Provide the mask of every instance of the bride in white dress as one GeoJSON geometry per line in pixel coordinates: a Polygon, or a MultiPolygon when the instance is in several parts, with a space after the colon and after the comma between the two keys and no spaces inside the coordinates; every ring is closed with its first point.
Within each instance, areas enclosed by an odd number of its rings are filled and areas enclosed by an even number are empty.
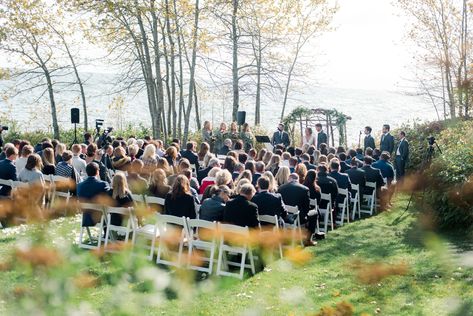
{"type": "Polygon", "coordinates": [[[302,142],[301,146],[307,145],[312,146],[316,146],[316,139],[314,134],[313,133],[312,128],[306,126],[304,134],[302,138],[302,142]]]}

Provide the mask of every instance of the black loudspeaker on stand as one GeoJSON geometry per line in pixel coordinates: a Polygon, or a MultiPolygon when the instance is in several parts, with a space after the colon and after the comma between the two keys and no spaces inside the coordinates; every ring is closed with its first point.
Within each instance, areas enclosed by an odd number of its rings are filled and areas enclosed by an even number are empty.
{"type": "Polygon", "coordinates": [[[71,108],[71,123],[74,124],[74,139],[73,144],[76,144],[77,142],[77,124],[80,123],[80,112],[79,108],[71,108]]]}
{"type": "Polygon", "coordinates": [[[237,124],[240,126],[244,124],[245,124],[246,118],[246,111],[238,111],[237,114],[237,124]]]}

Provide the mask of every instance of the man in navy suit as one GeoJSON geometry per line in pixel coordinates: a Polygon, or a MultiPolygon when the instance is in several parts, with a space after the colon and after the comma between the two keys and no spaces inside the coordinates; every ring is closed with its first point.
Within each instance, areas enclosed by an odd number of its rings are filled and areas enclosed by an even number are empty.
{"type": "Polygon", "coordinates": [[[317,149],[320,150],[320,145],[323,143],[327,144],[328,140],[327,135],[322,129],[322,125],[321,123],[317,123],[315,126],[317,134],[317,149]]]}
{"type": "Polygon", "coordinates": [[[381,154],[381,155],[379,160],[372,164],[373,168],[379,169],[380,170],[383,177],[387,179],[388,183],[389,186],[394,178],[394,169],[392,165],[389,161],[390,157],[389,153],[386,151],[381,154]]]}
{"type": "MultiPolygon", "coordinates": [[[[355,185],[359,185],[360,195],[363,191],[366,184],[366,176],[364,171],[360,167],[359,169],[359,164],[356,158],[352,158],[350,165],[351,168],[346,171],[350,179],[350,182],[355,185]]],[[[354,196],[356,192],[352,191],[352,195],[354,196]]]]}
{"type": "MultiPolygon", "coordinates": [[[[367,182],[372,182],[376,183],[376,190],[380,190],[383,185],[385,184],[384,179],[382,175],[380,170],[372,167],[373,160],[371,157],[367,156],[364,159],[364,166],[361,168],[365,171],[366,181],[367,182]]],[[[371,194],[373,189],[365,186],[365,190],[364,194],[371,194]]]]}
{"type": "MultiPolygon", "coordinates": [[[[330,171],[329,176],[336,180],[339,189],[347,189],[350,194],[351,190],[351,182],[349,176],[345,173],[341,173],[340,170],[340,162],[337,160],[332,160],[330,164],[330,168],[331,172],[330,171]]],[[[338,203],[344,202],[341,196],[338,196],[338,203]]]]}
{"type": "Polygon", "coordinates": [[[186,145],[186,149],[185,151],[181,151],[181,157],[189,160],[190,164],[195,166],[195,171],[197,172],[199,169],[198,155],[195,152],[195,143],[193,142],[188,142],[186,145]]]}
{"type": "Polygon", "coordinates": [[[306,153],[305,153],[300,156],[301,163],[302,163],[306,166],[307,170],[316,170],[316,166],[315,165],[310,163],[310,156],[306,153]]]}
{"type": "Polygon", "coordinates": [[[383,132],[380,143],[380,151],[383,152],[385,151],[392,155],[394,148],[394,138],[390,133],[390,126],[389,124],[385,124],[384,123],[382,132],[383,132]]]}
{"type": "MultiPolygon", "coordinates": [[[[94,202],[94,200],[100,196],[105,196],[109,193],[110,189],[109,184],[104,181],[98,180],[99,174],[99,165],[94,162],[90,162],[86,167],[86,172],[88,177],[82,182],[77,185],[77,194],[78,198],[82,201],[89,202],[94,202]]],[[[90,226],[94,226],[98,221],[92,217],[92,213],[84,211],[82,221],[82,225],[85,227],[90,226]]]]}
{"type": "Polygon", "coordinates": [[[285,148],[289,146],[290,145],[290,141],[288,133],[284,131],[284,124],[280,123],[278,126],[278,130],[275,132],[274,133],[272,138],[272,142],[271,142],[273,146],[279,145],[283,145],[285,148]]]}
{"type": "Polygon", "coordinates": [[[258,206],[258,211],[259,215],[268,215],[272,216],[277,215],[279,220],[280,218],[283,222],[287,216],[287,212],[284,205],[281,195],[277,193],[272,193],[268,191],[270,182],[267,177],[264,176],[259,178],[257,182],[258,186],[258,193],[253,197],[252,202],[258,206]]]}
{"type": "MultiPolygon", "coordinates": [[[[6,144],[4,149],[5,153],[5,159],[0,161],[0,179],[17,181],[17,175],[16,168],[14,162],[18,156],[18,152],[17,148],[12,145],[14,144],[6,144]]],[[[0,191],[0,197],[9,197],[12,189],[10,186],[1,186],[0,191]]]]}
{"type": "Polygon", "coordinates": [[[405,174],[405,168],[408,161],[409,155],[409,144],[405,137],[406,137],[406,135],[404,131],[400,131],[399,136],[400,140],[396,151],[396,156],[395,160],[396,164],[396,176],[397,180],[400,180],[405,174]]]}
{"type": "Polygon", "coordinates": [[[365,152],[368,147],[372,149],[376,148],[375,144],[375,140],[373,136],[371,135],[372,129],[370,126],[366,126],[364,131],[365,135],[364,142],[364,150],[365,152]]]}

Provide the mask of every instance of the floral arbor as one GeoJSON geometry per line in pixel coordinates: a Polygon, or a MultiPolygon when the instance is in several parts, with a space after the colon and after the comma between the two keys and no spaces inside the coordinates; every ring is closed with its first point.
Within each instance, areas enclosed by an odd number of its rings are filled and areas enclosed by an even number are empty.
{"type": "Polygon", "coordinates": [[[300,106],[297,107],[289,114],[284,118],[283,122],[287,128],[291,136],[291,140],[292,144],[295,144],[296,129],[299,129],[301,140],[306,127],[311,127],[315,132],[315,125],[318,123],[322,124],[323,128],[326,131],[328,139],[326,145],[335,146],[335,138],[338,134],[338,145],[346,147],[347,143],[346,122],[352,118],[334,109],[327,109],[319,108],[311,109],[300,106]]]}

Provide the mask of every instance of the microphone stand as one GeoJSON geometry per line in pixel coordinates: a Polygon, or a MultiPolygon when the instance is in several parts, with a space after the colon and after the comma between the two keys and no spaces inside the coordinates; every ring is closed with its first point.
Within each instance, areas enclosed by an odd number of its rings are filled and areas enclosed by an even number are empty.
{"type": "Polygon", "coordinates": [[[358,147],[361,148],[361,139],[362,131],[360,131],[359,136],[359,140],[358,147]]]}

